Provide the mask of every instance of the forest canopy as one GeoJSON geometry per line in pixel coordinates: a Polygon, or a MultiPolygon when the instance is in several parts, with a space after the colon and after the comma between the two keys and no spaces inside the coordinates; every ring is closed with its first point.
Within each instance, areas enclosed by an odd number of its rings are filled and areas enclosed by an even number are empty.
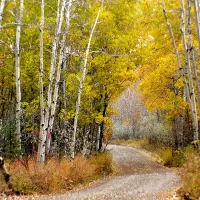
{"type": "Polygon", "coordinates": [[[189,138],[186,143],[199,139],[198,123],[200,111],[200,99],[199,76],[198,70],[199,60],[200,29],[199,24],[199,7],[198,2],[169,0],[162,1],[144,0],[104,0],[100,1],[96,0],[60,0],[56,1],[48,0],[1,0],[0,11],[0,118],[1,122],[0,139],[1,149],[7,157],[18,156],[26,156],[37,153],[38,164],[43,164],[47,155],[52,154],[65,155],[70,153],[72,160],[79,151],[86,155],[95,150],[101,151],[103,143],[107,143],[112,135],[112,117],[115,112],[112,106],[126,89],[136,84],[141,98],[149,112],[156,112],[171,128],[176,146],[183,145],[184,133],[189,138]]]}

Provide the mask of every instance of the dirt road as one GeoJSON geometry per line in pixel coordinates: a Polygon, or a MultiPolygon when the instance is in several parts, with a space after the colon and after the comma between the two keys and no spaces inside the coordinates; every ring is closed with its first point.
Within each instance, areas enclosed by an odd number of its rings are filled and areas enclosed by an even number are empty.
{"type": "Polygon", "coordinates": [[[168,192],[172,191],[178,186],[180,181],[179,177],[176,173],[169,169],[165,168],[161,166],[150,158],[145,152],[129,147],[120,146],[116,145],[110,145],[108,148],[113,155],[113,161],[120,171],[119,172],[120,175],[112,178],[108,180],[103,180],[99,183],[87,189],[65,195],[58,195],[46,198],[43,199],[69,200],[93,200],[91,199],[100,200],[153,200],[160,199],[164,200],[171,199],[178,199],[175,197],[171,197],[168,192]]]}

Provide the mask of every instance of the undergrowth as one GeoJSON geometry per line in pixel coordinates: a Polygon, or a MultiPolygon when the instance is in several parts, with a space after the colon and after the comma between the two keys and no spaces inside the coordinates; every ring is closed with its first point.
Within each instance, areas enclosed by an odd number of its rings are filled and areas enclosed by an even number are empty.
{"type": "Polygon", "coordinates": [[[182,188],[179,189],[179,194],[187,200],[195,200],[200,199],[200,154],[188,154],[187,157],[187,161],[184,166],[182,175],[183,183],[184,183],[182,188]]]}
{"type": "Polygon", "coordinates": [[[14,187],[16,191],[27,194],[40,193],[44,194],[53,193],[62,193],[72,189],[76,186],[83,185],[87,183],[103,176],[111,174],[113,172],[112,165],[112,156],[108,153],[94,155],[87,159],[82,156],[77,156],[75,159],[73,164],[68,161],[70,159],[64,158],[60,161],[57,159],[53,158],[47,161],[47,162],[42,168],[37,168],[37,163],[33,160],[29,160],[26,168],[21,161],[10,162],[8,168],[12,177],[14,187]]]}

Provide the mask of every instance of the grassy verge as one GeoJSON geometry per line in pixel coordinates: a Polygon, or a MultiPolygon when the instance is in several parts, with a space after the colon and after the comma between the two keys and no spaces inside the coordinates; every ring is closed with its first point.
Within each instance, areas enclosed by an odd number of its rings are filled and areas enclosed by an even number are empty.
{"type": "Polygon", "coordinates": [[[156,158],[157,158],[162,161],[162,162],[165,166],[174,167],[181,167],[186,161],[186,153],[191,152],[193,152],[193,149],[190,147],[186,148],[182,150],[181,149],[177,150],[173,155],[172,152],[172,148],[170,147],[164,146],[160,144],[154,144],[156,143],[150,144],[148,140],[149,139],[129,140],[122,140],[116,139],[118,140],[113,140],[112,143],[114,144],[131,146],[132,147],[146,150],[154,154],[156,158]]]}
{"type": "Polygon", "coordinates": [[[178,194],[186,200],[195,200],[200,199],[200,153],[195,153],[193,147],[190,146],[183,149],[181,149],[177,150],[173,155],[172,152],[172,148],[170,147],[164,147],[160,145],[156,144],[150,144],[148,140],[147,139],[133,140],[117,140],[119,139],[112,141],[113,144],[124,145],[130,146],[136,148],[144,149],[154,154],[160,158],[165,166],[176,167],[181,167],[180,174],[182,178],[183,182],[183,186],[178,190],[178,194]]]}
{"type": "Polygon", "coordinates": [[[182,174],[183,183],[183,187],[179,189],[178,193],[187,200],[195,200],[200,199],[200,154],[190,154],[188,155],[187,156],[187,161],[184,166],[182,174]]]}
{"type": "MultiPolygon", "coordinates": [[[[81,156],[77,156],[75,160],[73,165],[69,161],[69,159],[62,159],[60,162],[55,158],[48,161],[45,166],[40,169],[38,169],[34,160],[28,160],[28,167],[26,167],[19,161],[9,163],[8,168],[12,177],[15,190],[19,191],[26,194],[30,194],[39,193],[43,194],[56,193],[62,193],[73,189],[74,187],[86,184],[102,177],[110,174],[113,172],[112,165],[112,155],[108,153],[93,155],[91,158],[87,159],[81,156]]],[[[5,187],[2,188],[0,187],[1,190],[5,190],[5,187]]]]}

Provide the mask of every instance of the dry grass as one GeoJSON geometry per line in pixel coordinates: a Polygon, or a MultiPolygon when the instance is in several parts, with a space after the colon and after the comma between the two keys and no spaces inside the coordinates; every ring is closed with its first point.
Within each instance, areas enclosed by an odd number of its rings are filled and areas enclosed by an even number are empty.
{"type": "Polygon", "coordinates": [[[72,189],[76,186],[81,184],[85,184],[98,178],[102,176],[107,175],[112,173],[112,156],[107,153],[103,154],[93,155],[91,158],[87,159],[81,156],[77,156],[73,164],[67,159],[63,159],[59,162],[57,159],[53,158],[48,161],[42,168],[38,169],[34,160],[28,160],[28,169],[19,161],[11,162],[8,167],[12,177],[15,190],[28,194],[39,193],[45,194],[52,193],[58,193],[65,192],[72,189]]]}
{"type": "Polygon", "coordinates": [[[182,177],[184,184],[182,188],[178,191],[180,195],[186,199],[191,200],[195,200],[200,198],[200,154],[197,155],[189,153],[187,156],[187,161],[183,169],[182,177]]]}

